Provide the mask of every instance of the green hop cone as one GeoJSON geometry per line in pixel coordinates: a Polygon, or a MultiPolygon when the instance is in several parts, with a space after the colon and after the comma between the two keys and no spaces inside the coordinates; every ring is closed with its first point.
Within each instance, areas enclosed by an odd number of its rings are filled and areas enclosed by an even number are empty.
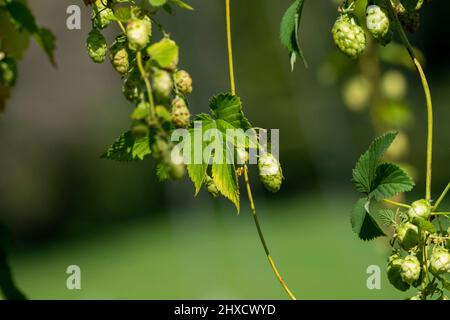
{"type": "Polygon", "coordinates": [[[130,66],[129,55],[127,48],[126,39],[123,35],[117,37],[115,41],[112,45],[110,49],[110,59],[111,63],[116,71],[122,75],[126,74],[129,70],[130,66]]]}
{"type": "Polygon", "coordinates": [[[107,43],[105,38],[102,33],[97,29],[95,28],[89,33],[86,44],[88,54],[94,63],[102,63],[105,61],[107,52],[107,43]]]}
{"type": "Polygon", "coordinates": [[[9,88],[14,86],[17,80],[17,77],[18,73],[16,60],[12,58],[7,57],[0,61],[0,85],[9,88]]]}
{"type": "Polygon", "coordinates": [[[208,192],[212,197],[217,198],[220,194],[220,193],[216,185],[213,180],[210,176],[206,175],[204,181],[206,187],[208,192]]]}
{"type": "Polygon", "coordinates": [[[168,143],[164,140],[158,137],[157,136],[151,146],[152,154],[155,159],[160,159],[164,156],[163,155],[167,154],[170,150],[168,143]]]}
{"type": "Polygon", "coordinates": [[[281,187],[283,178],[281,166],[279,162],[271,153],[266,153],[258,158],[258,163],[259,177],[261,181],[267,190],[274,193],[279,191],[281,187]]]}
{"type": "Polygon", "coordinates": [[[407,11],[420,10],[424,2],[424,0],[400,0],[400,2],[407,11]]]}
{"type": "Polygon", "coordinates": [[[430,217],[431,211],[431,206],[429,202],[429,201],[422,199],[423,200],[419,200],[412,203],[411,207],[408,211],[408,216],[412,219],[416,218],[427,219],[430,217]]]}
{"type": "Polygon", "coordinates": [[[174,126],[178,128],[186,128],[189,126],[190,122],[190,112],[187,106],[186,102],[182,97],[178,96],[172,101],[172,105],[171,120],[174,126]]]}
{"type": "Polygon", "coordinates": [[[140,101],[142,91],[141,84],[141,80],[140,75],[136,72],[132,72],[127,78],[124,83],[122,89],[123,94],[124,96],[127,100],[136,104],[140,101]]]}
{"type": "Polygon", "coordinates": [[[193,81],[189,73],[183,70],[181,70],[176,72],[174,76],[175,82],[176,87],[179,92],[183,94],[188,94],[192,93],[193,89],[193,81]]]}
{"type": "Polygon", "coordinates": [[[245,164],[249,161],[249,157],[250,157],[249,153],[246,149],[242,147],[238,147],[237,149],[236,147],[236,156],[237,164],[245,164]]]}
{"type": "Polygon", "coordinates": [[[396,288],[401,291],[406,291],[411,287],[408,283],[404,281],[401,275],[401,272],[403,260],[397,254],[390,256],[387,270],[387,274],[389,282],[396,288]]]}
{"type": "Polygon", "coordinates": [[[420,263],[416,256],[412,255],[408,255],[410,256],[405,257],[401,265],[401,276],[404,282],[405,282],[411,285],[419,279],[421,271],[420,263]]]}
{"type": "Polygon", "coordinates": [[[402,224],[397,228],[396,232],[399,243],[402,248],[407,251],[411,249],[417,245],[419,240],[419,236],[418,227],[409,222],[407,223],[402,224]]]}
{"type": "Polygon", "coordinates": [[[127,29],[126,29],[128,41],[130,49],[134,50],[138,50],[142,49],[146,47],[150,41],[151,31],[151,20],[146,16],[142,19],[132,19],[127,25],[127,29]]]}
{"type": "Polygon", "coordinates": [[[366,24],[367,28],[370,33],[380,44],[385,45],[389,44],[392,41],[394,32],[391,27],[391,23],[389,15],[387,10],[377,5],[368,5],[366,12],[366,24]]]}
{"type": "Polygon", "coordinates": [[[172,180],[180,180],[185,176],[186,170],[185,166],[183,162],[183,159],[181,155],[177,155],[171,154],[169,151],[164,157],[164,162],[167,169],[167,171],[169,175],[172,180]]]}
{"type": "Polygon", "coordinates": [[[102,29],[106,28],[114,19],[114,13],[112,9],[107,7],[105,7],[104,2],[106,5],[107,0],[98,0],[93,4],[93,9],[92,16],[95,27],[102,29]]]}
{"type": "Polygon", "coordinates": [[[432,254],[430,258],[430,269],[433,274],[438,275],[439,275],[450,272],[450,255],[449,251],[441,247],[435,247],[432,254]]]}
{"type": "Polygon", "coordinates": [[[170,96],[173,90],[173,82],[171,76],[167,71],[161,70],[157,69],[159,70],[156,70],[153,76],[153,87],[155,94],[159,100],[167,100],[170,96]]]}
{"type": "Polygon", "coordinates": [[[343,53],[349,57],[355,59],[359,57],[365,50],[367,42],[365,34],[363,28],[359,24],[357,19],[354,15],[348,14],[341,14],[338,18],[333,27],[332,32],[334,42],[338,49],[343,53]]]}

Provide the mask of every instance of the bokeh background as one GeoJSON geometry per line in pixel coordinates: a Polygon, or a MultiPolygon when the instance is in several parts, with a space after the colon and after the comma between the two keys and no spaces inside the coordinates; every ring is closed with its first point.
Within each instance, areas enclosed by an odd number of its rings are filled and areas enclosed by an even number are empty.
{"type": "MultiPolygon", "coordinates": [[[[34,42],[20,65],[20,77],[6,113],[0,120],[0,219],[12,229],[16,242],[11,262],[18,285],[33,299],[237,299],[252,298],[285,299],[284,294],[268,266],[245,199],[240,216],[226,200],[212,200],[204,192],[194,199],[194,190],[189,181],[159,184],[153,162],[122,164],[99,159],[99,155],[127,128],[131,105],[122,97],[120,80],[108,63],[94,66],[85,52],[85,40],[90,29],[89,12],[80,1],[62,0],[28,1],[39,23],[50,28],[57,36],[57,70],[52,67],[34,42]],[[82,7],[82,30],[69,31],[66,27],[66,7],[76,3],[82,7]],[[82,291],[66,290],[66,267],[73,264],[81,266],[82,291]]],[[[357,195],[350,182],[351,170],[358,156],[378,133],[370,106],[354,112],[346,106],[343,92],[347,80],[360,71],[357,63],[350,63],[339,77],[328,68],[335,55],[330,32],[336,16],[336,3],[328,0],[306,2],[301,29],[302,41],[309,64],[307,70],[298,62],[295,72],[291,74],[287,54],[278,41],[279,23],[291,0],[233,0],[233,23],[238,94],[243,98],[246,115],[259,127],[281,129],[280,155],[286,179],[281,192],[275,196],[265,192],[253,174],[256,202],[264,230],[275,259],[287,282],[300,299],[399,299],[409,295],[397,292],[389,285],[384,272],[389,247],[385,238],[369,243],[360,242],[350,229],[349,213],[357,195]],[[378,264],[382,270],[382,290],[368,290],[366,268],[378,264]]],[[[190,100],[194,112],[205,112],[209,96],[228,90],[228,81],[223,0],[190,0],[195,12],[178,11],[175,17],[161,15],[160,19],[181,47],[181,66],[191,72],[196,88],[190,100]]],[[[423,10],[423,25],[412,41],[426,56],[426,68],[434,97],[436,127],[433,192],[437,197],[450,177],[450,90],[449,29],[445,14],[450,8],[448,1],[434,1],[423,10]]],[[[399,66],[381,63],[381,70],[397,70],[404,74],[408,88],[405,99],[414,120],[405,130],[409,141],[400,159],[415,169],[417,188],[405,201],[422,197],[425,157],[425,108],[423,94],[415,73],[399,66]]],[[[450,209],[449,201],[442,206],[450,209]]]]}

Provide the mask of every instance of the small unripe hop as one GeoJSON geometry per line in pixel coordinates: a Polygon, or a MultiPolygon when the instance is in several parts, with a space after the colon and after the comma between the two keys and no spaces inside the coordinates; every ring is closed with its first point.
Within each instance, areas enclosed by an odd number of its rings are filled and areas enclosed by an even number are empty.
{"type": "Polygon", "coordinates": [[[173,125],[178,128],[186,128],[189,126],[190,120],[190,112],[185,101],[182,97],[177,96],[172,102],[172,113],[171,113],[173,125]]]}
{"type": "Polygon", "coordinates": [[[273,155],[269,153],[265,153],[264,155],[260,156],[258,160],[258,164],[259,176],[260,180],[268,191],[275,193],[279,191],[281,187],[283,178],[281,166],[279,162],[273,155]]]}
{"type": "Polygon", "coordinates": [[[450,253],[446,249],[438,247],[435,247],[432,254],[430,258],[430,269],[433,274],[438,275],[450,272],[450,253]]]}
{"type": "Polygon", "coordinates": [[[193,90],[193,81],[189,73],[183,70],[179,70],[181,71],[176,72],[174,76],[176,87],[180,93],[184,94],[188,94],[192,92],[193,90]]]}
{"type": "Polygon", "coordinates": [[[411,285],[419,279],[421,271],[420,263],[416,256],[412,255],[409,255],[403,259],[403,261],[401,265],[401,276],[403,280],[407,283],[411,285]]]}
{"type": "Polygon", "coordinates": [[[422,199],[423,200],[419,200],[412,203],[411,207],[408,211],[408,215],[411,219],[418,218],[427,219],[430,217],[431,211],[431,206],[429,202],[429,201],[422,199]]]}
{"type": "Polygon", "coordinates": [[[171,179],[174,180],[180,180],[185,176],[186,170],[185,166],[182,160],[182,158],[178,158],[178,157],[182,157],[181,155],[177,155],[176,158],[173,159],[169,156],[165,157],[165,164],[171,179]]]}
{"type": "Polygon", "coordinates": [[[383,8],[377,5],[368,5],[366,13],[366,24],[367,28],[372,36],[382,45],[386,45],[392,41],[393,36],[393,32],[388,12],[383,8]]]}
{"type": "Polygon", "coordinates": [[[333,39],[338,49],[343,53],[349,57],[355,59],[359,57],[365,50],[367,43],[366,37],[363,28],[359,24],[356,17],[350,14],[344,14],[339,16],[333,27],[332,31],[333,39]]]}
{"type": "Polygon", "coordinates": [[[396,288],[401,291],[405,291],[409,289],[411,287],[408,283],[404,281],[401,275],[402,266],[403,260],[396,254],[390,257],[388,266],[387,270],[387,274],[389,282],[396,288]]]}
{"type": "Polygon", "coordinates": [[[17,64],[15,59],[7,57],[0,61],[0,85],[8,88],[14,86],[16,82],[17,78],[18,71],[17,70],[17,64]]]}
{"type": "Polygon", "coordinates": [[[131,73],[125,81],[123,85],[122,90],[123,93],[125,98],[129,101],[134,103],[138,103],[140,99],[141,93],[141,82],[139,78],[135,73],[131,73]]]}
{"type": "Polygon", "coordinates": [[[94,5],[92,14],[94,25],[99,28],[102,29],[106,28],[113,20],[114,18],[114,13],[112,9],[107,7],[102,3],[107,2],[103,0],[97,0],[94,5]]]}
{"type": "Polygon", "coordinates": [[[126,40],[122,37],[119,36],[116,40],[112,45],[110,49],[110,59],[111,63],[116,71],[122,75],[128,72],[130,67],[129,56],[126,44],[126,40]]]}
{"type": "Polygon", "coordinates": [[[146,17],[142,19],[134,19],[130,21],[127,25],[127,36],[130,49],[135,50],[139,50],[145,48],[148,44],[150,40],[151,32],[151,23],[150,18],[146,17]]]}
{"type": "Polygon", "coordinates": [[[167,71],[161,70],[158,69],[154,74],[153,77],[153,86],[155,93],[156,96],[161,100],[167,100],[170,96],[173,90],[173,83],[172,79],[170,75],[167,71]]]}
{"type": "Polygon", "coordinates": [[[105,61],[107,52],[107,43],[105,38],[99,30],[95,28],[90,32],[88,36],[86,45],[88,54],[94,63],[102,63],[105,61]]]}
{"type": "Polygon", "coordinates": [[[245,148],[239,147],[241,148],[236,148],[236,152],[237,164],[244,164],[248,162],[249,160],[249,153],[245,148]]]}
{"type": "Polygon", "coordinates": [[[205,176],[204,182],[208,192],[211,196],[215,198],[219,196],[220,194],[220,193],[217,187],[212,178],[207,175],[208,176],[205,176]]]}
{"type": "Polygon", "coordinates": [[[408,222],[409,223],[402,224],[398,227],[396,231],[398,240],[400,245],[403,249],[407,251],[411,249],[417,245],[419,240],[419,238],[418,227],[408,222]]]}

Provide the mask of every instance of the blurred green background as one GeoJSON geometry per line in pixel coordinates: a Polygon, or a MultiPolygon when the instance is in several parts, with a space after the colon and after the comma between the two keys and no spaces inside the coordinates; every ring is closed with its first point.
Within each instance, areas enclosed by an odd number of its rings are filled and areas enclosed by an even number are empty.
{"type": "MultiPolygon", "coordinates": [[[[73,1],[38,0],[29,2],[39,23],[50,28],[57,36],[57,69],[52,68],[34,42],[20,65],[20,78],[5,115],[0,121],[0,217],[13,231],[16,241],[11,263],[19,286],[33,299],[257,299],[286,299],[267,263],[245,200],[240,216],[226,200],[213,200],[203,193],[195,200],[190,182],[160,184],[156,181],[154,163],[124,164],[100,160],[99,156],[129,124],[127,119],[132,107],[121,95],[121,82],[110,66],[92,64],[83,48],[90,26],[88,10],[82,6],[83,29],[69,32],[66,27],[66,9],[73,1]],[[66,290],[66,267],[73,264],[82,267],[82,291],[66,290]]],[[[290,0],[233,0],[233,22],[238,93],[243,100],[246,114],[257,127],[280,128],[280,155],[286,180],[282,191],[276,195],[266,193],[253,177],[256,199],[263,228],[274,256],[285,279],[300,299],[399,299],[414,293],[397,293],[388,283],[384,271],[389,248],[385,238],[364,244],[351,232],[349,212],[357,195],[350,182],[351,170],[358,156],[377,133],[369,107],[357,113],[349,111],[342,97],[343,84],[348,75],[337,81],[323,71],[334,52],[330,31],[336,16],[336,2],[327,0],[306,2],[301,30],[302,41],[309,64],[307,70],[299,63],[291,74],[287,54],[278,41],[279,22],[290,0]],[[366,268],[378,264],[382,270],[382,290],[368,290],[366,268]]],[[[224,0],[190,0],[195,12],[178,12],[174,18],[163,14],[161,20],[181,48],[181,66],[193,75],[195,87],[190,103],[194,112],[206,112],[209,96],[228,90],[228,76],[224,21],[224,0]]],[[[450,30],[443,14],[450,9],[448,1],[434,1],[423,10],[423,27],[411,39],[427,58],[426,67],[434,97],[436,125],[433,191],[436,198],[450,178],[450,107],[449,39],[441,36],[450,30]]],[[[407,102],[415,121],[407,130],[409,145],[401,160],[415,167],[417,188],[405,201],[422,197],[425,157],[425,108],[422,90],[415,74],[404,68],[383,63],[382,68],[402,71],[408,82],[407,102]]],[[[349,74],[359,71],[356,63],[346,68],[349,74]]],[[[448,200],[442,207],[450,208],[448,200]]]]}

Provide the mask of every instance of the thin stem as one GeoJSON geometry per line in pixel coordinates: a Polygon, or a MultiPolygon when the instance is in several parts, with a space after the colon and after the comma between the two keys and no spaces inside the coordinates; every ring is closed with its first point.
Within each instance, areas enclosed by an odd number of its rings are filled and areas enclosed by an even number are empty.
{"type": "MultiPolygon", "coordinates": [[[[266,254],[269,263],[275,275],[279,281],[281,285],[288,295],[291,300],[297,300],[287,285],[280,274],[272,257],[269,250],[261,228],[257,214],[252,192],[249,178],[248,173],[248,167],[244,165],[243,171],[248,197],[251,208],[252,214],[258,233],[260,240],[266,254]]],[[[236,91],[234,71],[233,55],[232,42],[231,19],[230,0],[225,0],[226,12],[227,45],[228,49],[229,66],[230,80],[230,87],[232,95],[236,95],[236,91]]]]}
{"type": "Polygon", "coordinates": [[[125,28],[122,22],[121,21],[117,21],[118,24],[123,33],[126,34],[127,33],[125,28]]]}
{"type": "Polygon", "coordinates": [[[236,89],[234,71],[233,53],[232,44],[231,18],[230,0],[225,0],[226,2],[226,21],[227,35],[228,57],[229,63],[230,85],[231,94],[236,95],[236,89]]]}
{"type": "Polygon", "coordinates": [[[277,268],[275,263],[271,256],[269,249],[266,242],[260,225],[255,206],[254,202],[250,183],[248,173],[248,169],[246,165],[244,168],[244,178],[247,190],[248,197],[250,204],[253,218],[262,244],[268,260],[271,267],[276,276],[283,288],[286,292],[288,294],[289,298],[293,300],[297,300],[296,298],[283,279],[277,268]]]}
{"type": "Polygon", "coordinates": [[[388,5],[389,10],[394,18],[400,37],[406,48],[419,74],[422,84],[426,98],[428,131],[427,134],[427,153],[426,176],[426,199],[431,201],[432,168],[433,139],[433,108],[431,94],[428,82],[425,74],[422,67],[415,54],[412,46],[408,39],[408,38],[393,7],[391,1],[385,1],[388,5]]]}
{"type": "Polygon", "coordinates": [[[149,109],[150,119],[154,119],[156,117],[155,106],[153,95],[153,93],[151,85],[144,68],[142,60],[142,55],[141,51],[137,51],[137,63],[141,76],[145,83],[146,88],[149,100],[149,109]]]}
{"type": "Polygon", "coordinates": [[[448,183],[448,184],[441,195],[438,199],[433,207],[433,210],[437,210],[439,206],[446,196],[450,189],[450,183],[448,183]]]}
{"type": "Polygon", "coordinates": [[[382,200],[386,203],[396,206],[409,209],[410,207],[411,209],[411,206],[406,204],[401,203],[387,199],[382,200]]]}
{"type": "Polygon", "coordinates": [[[432,216],[446,216],[450,215],[450,212],[434,212],[433,211],[432,216]]]}

